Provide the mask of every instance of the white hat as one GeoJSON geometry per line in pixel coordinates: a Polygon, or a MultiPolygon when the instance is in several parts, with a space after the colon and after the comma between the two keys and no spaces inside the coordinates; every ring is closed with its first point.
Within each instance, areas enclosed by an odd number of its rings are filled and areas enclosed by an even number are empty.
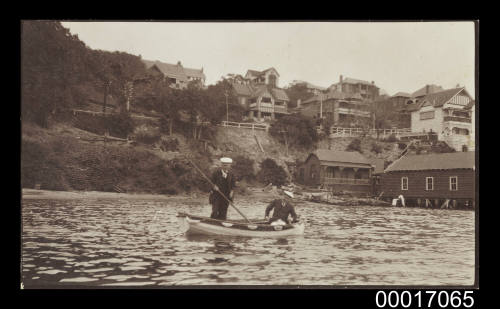
{"type": "Polygon", "coordinates": [[[223,157],[219,160],[223,163],[231,163],[234,161],[230,158],[228,157],[223,157]]]}
{"type": "Polygon", "coordinates": [[[288,191],[284,190],[284,194],[290,197],[291,198],[293,198],[294,197],[293,192],[288,191]]]}

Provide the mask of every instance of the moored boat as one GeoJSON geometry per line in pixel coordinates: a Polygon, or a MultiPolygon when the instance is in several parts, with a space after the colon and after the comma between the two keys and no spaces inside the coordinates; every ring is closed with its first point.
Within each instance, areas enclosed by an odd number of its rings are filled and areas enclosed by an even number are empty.
{"type": "Polygon", "coordinates": [[[302,222],[284,225],[271,225],[265,221],[250,221],[250,222],[239,220],[219,220],[206,217],[196,216],[180,212],[177,216],[182,229],[185,233],[190,234],[220,235],[233,236],[260,237],[280,237],[298,235],[304,234],[305,224],[302,222]]]}

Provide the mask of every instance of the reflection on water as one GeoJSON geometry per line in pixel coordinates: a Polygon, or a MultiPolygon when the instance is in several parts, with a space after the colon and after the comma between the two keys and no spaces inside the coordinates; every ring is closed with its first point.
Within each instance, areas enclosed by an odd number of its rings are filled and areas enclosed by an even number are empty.
{"type": "MultiPolygon", "coordinates": [[[[305,235],[280,239],[185,235],[179,230],[176,215],[179,211],[208,216],[210,212],[209,207],[192,201],[176,204],[163,201],[113,199],[57,200],[29,200],[22,201],[22,279],[25,288],[64,286],[100,287],[117,286],[157,287],[179,285],[421,285],[472,285],[474,280],[474,213],[470,211],[440,210],[405,208],[332,206],[312,203],[297,203],[297,211],[307,222],[305,235]]],[[[262,218],[266,204],[248,200],[238,200],[238,206],[250,218],[262,218]]],[[[238,219],[238,214],[230,209],[228,217],[238,219]]]]}

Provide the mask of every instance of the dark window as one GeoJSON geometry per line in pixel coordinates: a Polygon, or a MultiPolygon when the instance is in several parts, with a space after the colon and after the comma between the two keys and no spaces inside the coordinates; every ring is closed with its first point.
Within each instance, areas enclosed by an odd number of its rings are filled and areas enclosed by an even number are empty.
{"type": "Polygon", "coordinates": [[[430,191],[433,190],[433,177],[426,177],[426,190],[430,191]]]}
{"type": "Polygon", "coordinates": [[[408,178],[406,177],[402,177],[401,180],[401,190],[408,190],[408,178]]]}

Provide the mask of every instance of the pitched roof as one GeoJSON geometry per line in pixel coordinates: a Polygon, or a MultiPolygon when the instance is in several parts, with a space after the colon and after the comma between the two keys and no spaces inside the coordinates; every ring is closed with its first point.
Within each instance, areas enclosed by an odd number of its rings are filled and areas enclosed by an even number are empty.
{"type": "Polygon", "coordinates": [[[290,100],[286,93],[283,89],[277,88],[273,88],[272,87],[271,92],[273,96],[276,100],[285,101],[290,101],[290,100]]]}
{"type": "Polygon", "coordinates": [[[174,77],[182,81],[186,82],[188,81],[187,77],[194,77],[201,78],[205,79],[205,76],[202,70],[188,68],[184,68],[181,64],[172,64],[161,62],[157,60],[155,61],[146,60],[142,59],[148,69],[155,66],[165,75],[170,77],[174,77]]]}
{"type": "Polygon", "coordinates": [[[231,84],[237,95],[244,96],[252,96],[253,92],[253,90],[251,86],[250,85],[234,83],[231,83],[231,84]]]}
{"type": "Polygon", "coordinates": [[[371,165],[370,161],[361,154],[359,152],[337,151],[325,149],[318,149],[312,153],[317,156],[320,161],[331,161],[351,163],[366,164],[371,165]]]}
{"type": "Polygon", "coordinates": [[[465,152],[443,153],[436,154],[414,155],[407,155],[396,161],[387,168],[384,172],[405,171],[430,170],[466,169],[471,169],[475,168],[475,152],[471,151],[472,152],[465,152]]]}
{"type": "Polygon", "coordinates": [[[445,104],[457,94],[463,90],[465,88],[455,88],[453,89],[449,89],[442,91],[428,94],[424,97],[421,100],[421,104],[422,104],[426,101],[430,103],[435,107],[439,107],[444,105],[445,104]]]}
{"type": "Polygon", "coordinates": [[[405,97],[409,98],[412,96],[408,93],[404,92],[399,92],[395,94],[391,97],[405,97]]]}
{"type": "Polygon", "coordinates": [[[254,76],[257,76],[261,74],[261,71],[253,70],[249,70],[251,69],[247,70],[247,74],[249,73],[254,76]]]}
{"type": "Polygon", "coordinates": [[[418,102],[410,105],[406,105],[406,110],[411,112],[419,110],[425,102],[429,102],[431,104],[435,107],[441,107],[449,101],[456,95],[462,91],[466,91],[463,87],[461,88],[455,88],[444,90],[437,92],[428,94],[421,98],[420,98],[418,102]]]}
{"type": "Polygon", "coordinates": [[[332,99],[337,100],[356,99],[363,100],[363,99],[359,93],[345,93],[338,91],[334,90],[327,93],[326,94],[322,93],[317,94],[303,102],[303,104],[306,104],[318,101],[321,99],[324,101],[332,99]]]}
{"type": "Polygon", "coordinates": [[[373,172],[373,174],[380,174],[384,172],[384,159],[372,158],[367,160],[369,160],[369,161],[375,168],[373,172]]]}
{"type": "Polygon", "coordinates": [[[271,88],[267,85],[248,85],[244,84],[232,83],[233,88],[237,95],[243,96],[254,97],[258,97],[263,95],[267,93],[268,95],[273,97],[275,100],[286,101],[290,101],[290,100],[286,93],[283,89],[279,88],[271,88]]]}
{"type": "Polygon", "coordinates": [[[260,71],[248,69],[247,71],[247,75],[249,73],[253,76],[257,77],[258,76],[264,75],[267,71],[274,70],[279,77],[279,74],[275,68],[273,67],[270,68],[266,69],[267,70],[260,71]]]}
{"type": "Polygon", "coordinates": [[[441,86],[431,84],[431,85],[426,85],[418,90],[412,93],[411,96],[412,97],[417,97],[422,96],[427,94],[427,86],[428,86],[428,89],[429,93],[433,93],[438,92],[444,90],[441,86]]]}
{"type": "Polygon", "coordinates": [[[196,69],[188,68],[184,68],[185,74],[189,77],[195,77],[205,79],[205,74],[204,74],[202,69],[196,69]]]}
{"type": "Polygon", "coordinates": [[[252,93],[252,97],[258,97],[263,95],[267,93],[270,96],[272,96],[272,94],[269,90],[267,86],[268,85],[259,84],[261,85],[255,85],[252,87],[253,91],[252,93]]]}

